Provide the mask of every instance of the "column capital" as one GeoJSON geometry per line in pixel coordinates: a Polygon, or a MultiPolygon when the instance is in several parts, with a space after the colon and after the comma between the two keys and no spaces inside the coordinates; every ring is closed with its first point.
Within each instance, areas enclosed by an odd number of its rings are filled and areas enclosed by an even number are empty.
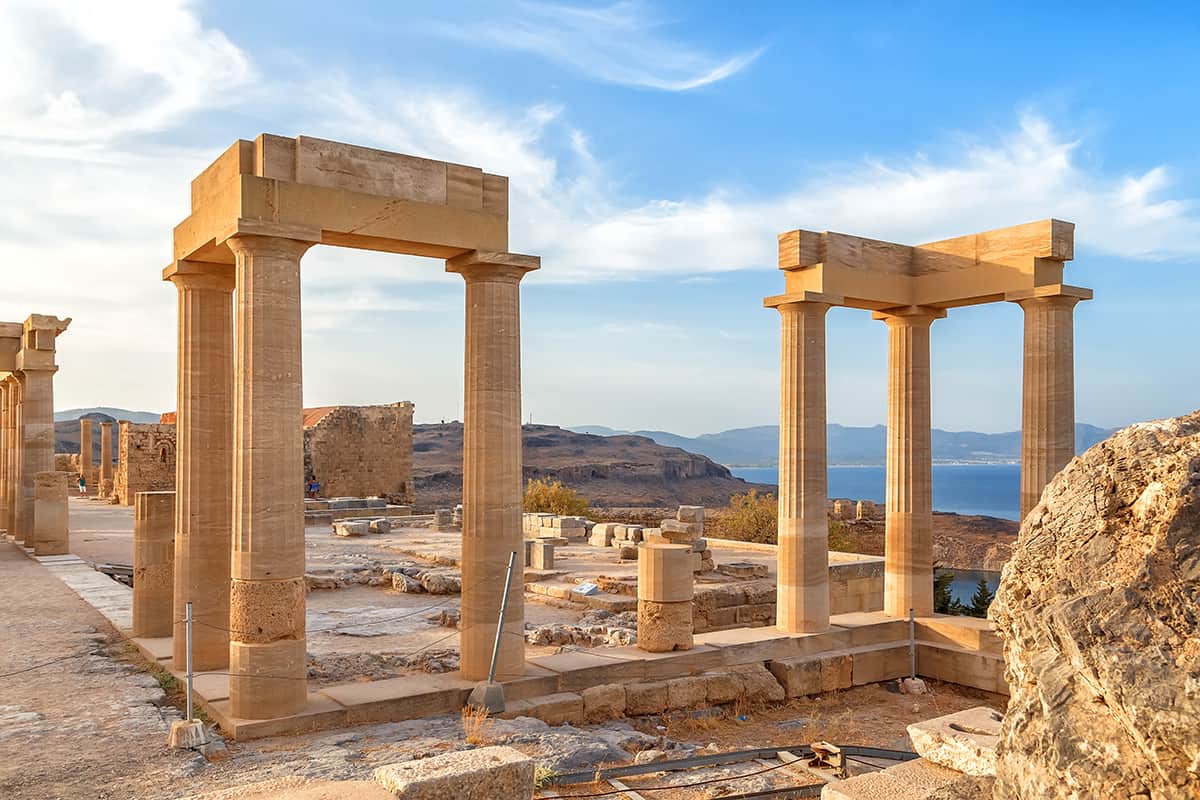
{"type": "Polygon", "coordinates": [[[275,255],[283,257],[298,259],[317,242],[308,239],[253,233],[235,233],[223,242],[236,255],[242,254],[255,255],[275,255]]]}
{"type": "Polygon", "coordinates": [[[1062,284],[1053,284],[1036,287],[1031,289],[1005,293],[1004,300],[1016,303],[1024,308],[1031,301],[1038,305],[1044,304],[1057,305],[1072,307],[1079,302],[1093,299],[1093,291],[1090,289],[1062,284]]]}
{"type": "Polygon", "coordinates": [[[871,315],[873,319],[883,321],[889,325],[900,324],[913,326],[922,324],[929,325],[935,320],[945,318],[947,314],[947,309],[931,306],[917,306],[903,306],[874,311],[871,315]]]}
{"type": "Polygon", "coordinates": [[[460,274],[469,282],[475,280],[494,280],[519,282],[525,274],[540,268],[540,257],[513,253],[482,251],[475,250],[463,253],[446,261],[446,271],[460,274]]]}
{"type": "Polygon", "coordinates": [[[769,296],[763,299],[763,307],[768,308],[776,308],[782,312],[783,308],[804,304],[825,306],[826,310],[830,307],[843,305],[844,297],[836,295],[805,290],[797,293],[769,296]]]}
{"type": "Polygon", "coordinates": [[[180,290],[188,289],[222,291],[231,292],[235,289],[236,277],[234,265],[218,263],[184,260],[177,260],[164,269],[162,274],[163,280],[174,283],[180,290]]]}

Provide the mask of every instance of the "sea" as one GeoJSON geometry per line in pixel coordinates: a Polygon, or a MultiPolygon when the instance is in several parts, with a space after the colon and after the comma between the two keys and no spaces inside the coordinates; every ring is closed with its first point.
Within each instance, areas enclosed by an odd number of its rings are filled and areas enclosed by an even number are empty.
{"type": "MultiPolygon", "coordinates": [[[[946,464],[933,466],[933,510],[970,515],[981,515],[1013,520],[1019,520],[1020,464],[946,464]]],[[[828,493],[831,498],[840,497],[871,500],[883,504],[885,497],[885,468],[881,466],[834,466],[828,468],[828,493]]],[[[980,578],[985,579],[993,593],[999,582],[999,572],[969,570],[948,570],[955,573],[950,589],[954,598],[968,605],[980,578]]],[[[752,482],[778,484],[778,468],[730,467],[731,472],[736,476],[752,482]]]]}

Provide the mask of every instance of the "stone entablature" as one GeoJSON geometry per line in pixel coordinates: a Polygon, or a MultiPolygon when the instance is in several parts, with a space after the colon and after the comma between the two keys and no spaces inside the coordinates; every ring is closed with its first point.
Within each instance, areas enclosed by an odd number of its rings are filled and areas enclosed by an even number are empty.
{"type": "Polygon", "coordinates": [[[133,506],[137,493],[174,491],[176,480],[176,433],[174,424],[139,424],[121,420],[119,424],[118,443],[119,457],[114,479],[113,493],[115,501],[120,505],[133,506]]]}
{"type": "Polygon", "coordinates": [[[411,504],[414,499],[412,475],[413,458],[412,441],[413,404],[408,401],[385,405],[359,406],[337,406],[305,410],[304,451],[305,482],[317,479],[322,497],[383,497],[392,502],[411,504]]]}

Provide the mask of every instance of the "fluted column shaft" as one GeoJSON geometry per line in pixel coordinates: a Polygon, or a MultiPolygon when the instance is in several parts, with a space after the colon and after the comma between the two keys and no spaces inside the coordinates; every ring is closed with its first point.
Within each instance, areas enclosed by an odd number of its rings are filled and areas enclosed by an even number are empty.
{"type": "Polygon", "coordinates": [[[234,403],[233,519],[230,600],[230,698],[233,717],[259,719],[290,715],[303,709],[306,703],[305,558],[303,519],[303,466],[300,259],[311,243],[254,235],[233,237],[227,243],[235,255],[237,280],[234,403]]]}
{"type": "Polygon", "coordinates": [[[1022,520],[1039,501],[1044,487],[1075,455],[1074,373],[1073,354],[1073,310],[1080,298],[1059,295],[1029,298],[1018,302],[1024,312],[1023,397],[1022,412],[1022,454],[1020,512],[1022,520]]]}
{"type": "Polygon", "coordinates": [[[53,376],[56,369],[23,369],[21,414],[23,423],[23,436],[21,458],[21,494],[18,503],[17,531],[20,538],[28,546],[32,546],[34,539],[35,482],[38,472],[54,472],[53,376]]]}
{"type": "MultiPolygon", "coordinates": [[[[521,551],[522,462],[519,283],[528,268],[503,263],[471,262],[456,266],[452,260],[447,268],[462,273],[466,284],[463,517],[461,643],[461,675],[468,680],[482,680],[488,676],[509,553],[521,551]]],[[[504,679],[522,675],[524,668],[523,578],[520,568],[514,572],[497,663],[497,678],[504,679]]]]}
{"type": "Polygon", "coordinates": [[[113,422],[101,422],[101,444],[100,463],[98,472],[99,480],[98,492],[99,496],[105,496],[112,491],[114,474],[113,465],[113,422]]]}
{"type": "Polygon", "coordinates": [[[816,302],[797,302],[778,306],[782,321],[777,578],[777,629],[790,633],[815,633],[828,629],[830,606],[828,552],[826,406],[826,314],[830,305],[816,302]]]}
{"type": "Polygon", "coordinates": [[[8,418],[11,412],[11,397],[9,380],[6,378],[0,382],[0,528],[8,533],[8,501],[7,488],[9,479],[7,453],[9,430],[8,418]]]}
{"type": "Polygon", "coordinates": [[[896,617],[907,617],[911,608],[919,616],[933,613],[931,405],[930,376],[930,330],[932,321],[945,313],[936,310],[917,308],[898,312],[877,314],[889,327],[889,363],[886,468],[885,575],[884,613],[896,617]]]}
{"type": "Polygon", "coordinates": [[[80,473],[86,482],[89,492],[96,492],[93,484],[95,480],[93,462],[94,458],[93,451],[93,423],[91,419],[80,419],[80,473]]]}
{"type": "Polygon", "coordinates": [[[185,611],[190,600],[197,625],[193,625],[193,667],[200,670],[222,669],[229,665],[229,638],[233,488],[233,312],[234,270],[222,265],[194,265],[183,261],[169,278],[178,288],[178,358],[176,440],[176,466],[173,621],[173,660],[176,670],[186,667],[185,611]]]}
{"type": "Polygon", "coordinates": [[[9,378],[10,410],[8,421],[9,432],[5,456],[8,466],[8,479],[4,488],[6,496],[6,509],[5,526],[9,535],[17,537],[17,510],[21,479],[21,462],[20,458],[23,433],[21,412],[22,392],[22,383],[19,375],[15,374],[9,378]]]}

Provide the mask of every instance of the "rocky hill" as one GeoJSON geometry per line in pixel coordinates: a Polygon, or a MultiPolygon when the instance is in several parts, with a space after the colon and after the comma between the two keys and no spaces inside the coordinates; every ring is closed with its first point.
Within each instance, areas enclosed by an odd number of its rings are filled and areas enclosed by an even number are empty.
{"type": "MultiPolygon", "coordinates": [[[[672,506],[680,504],[726,505],[731,495],[755,488],[768,491],[775,487],[752,484],[732,476],[728,469],[701,455],[658,444],[646,437],[633,435],[601,436],[579,433],[548,425],[523,425],[524,478],[554,478],[577,490],[595,506],[672,506]]],[[[460,503],[462,479],[462,423],[413,425],[414,479],[421,505],[460,503]]]]}

